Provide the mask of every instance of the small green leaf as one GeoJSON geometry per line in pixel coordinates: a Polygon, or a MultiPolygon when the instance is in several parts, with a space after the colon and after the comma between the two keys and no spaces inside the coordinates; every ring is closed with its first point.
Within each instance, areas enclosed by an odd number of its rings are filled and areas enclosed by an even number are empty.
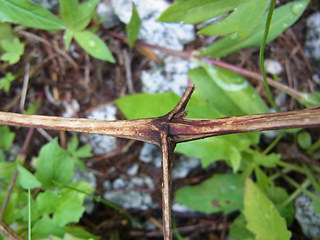
{"type": "Polygon", "coordinates": [[[214,176],[206,180],[198,185],[192,186],[188,186],[178,189],[175,195],[175,199],[182,204],[190,208],[207,214],[219,212],[222,212],[226,214],[243,208],[242,195],[243,197],[243,182],[240,176],[235,174],[215,174],[214,176]]]}
{"type": "MultiPolygon", "coordinates": [[[[14,36],[12,28],[10,24],[2,22],[0,22],[0,41],[5,39],[8,40],[12,41],[14,38],[14,36]]],[[[0,45],[0,51],[2,52],[3,50],[0,45]]]]}
{"type": "Polygon", "coordinates": [[[87,52],[92,56],[98,59],[105,60],[110,62],[114,62],[114,61],[113,57],[109,49],[102,39],[101,39],[90,31],[82,31],[80,32],[75,32],[74,35],[75,39],[80,46],[87,52]]]}
{"type": "MultiPolygon", "coordinates": [[[[74,222],[78,222],[83,213],[85,209],[83,205],[85,194],[81,193],[78,192],[68,188],[64,188],[66,189],[62,189],[60,196],[59,195],[60,200],[56,205],[56,207],[53,216],[53,222],[58,226],[64,226],[69,223],[74,222]]],[[[83,182],[78,182],[73,184],[72,183],[71,187],[78,188],[86,192],[90,192],[93,190],[89,183],[83,182]]]]}
{"type": "Polygon", "coordinates": [[[306,149],[310,147],[312,143],[311,135],[306,131],[303,131],[298,134],[298,142],[299,146],[303,149],[306,149]]]}
{"type": "Polygon", "coordinates": [[[79,158],[87,158],[92,156],[91,149],[89,145],[85,145],[81,147],[75,152],[75,155],[79,158]]]}
{"type": "Polygon", "coordinates": [[[74,33],[69,27],[64,33],[63,38],[65,47],[68,51],[69,48],[74,35],[74,33]]]}
{"type": "Polygon", "coordinates": [[[17,166],[19,173],[19,182],[22,188],[27,189],[32,189],[37,188],[41,186],[41,184],[35,176],[26,169],[20,165],[17,165],[17,166]]]}
{"type": "Polygon", "coordinates": [[[46,30],[61,30],[66,28],[62,21],[55,17],[53,14],[43,7],[37,4],[32,3],[31,1],[25,0],[0,0],[0,21],[5,22],[9,22],[24,25],[29,27],[38,28],[46,30]]]}
{"type": "Polygon", "coordinates": [[[4,51],[4,53],[1,58],[2,61],[7,61],[10,63],[8,64],[13,64],[17,63],[20,59],[24,52],[24,44],[22,44],[18,38],[14,38],[13,41],[5,40],[1,40],[0,43],[1,47],[4,51]]]}
{"type": "Polygon", "coordinates": [[[44,189],[54,186],[53,181],[56,181],[66,185],[70,184],[73,175],[74,159],[71,158],[67,151],[63,150],[58,144],[57,138],[52,141],[41,148],[40,153],[36,161],[36,173],[35,175],[42,184],[44,189]]]}
{"type": "Polygon", "coordinates": [[[172,93],[148,94],[149,93],[129,95],[122,98],[117,99],[116,102],[117,106],[121,109],[122,113],[126,116],[127,119],[131,119],[146,118],[157,117],[168,113],[179,101],[179,97],[175,94],[171,92],[172,93]]]}
{"type": "Polygon", "coordinates": [[[141,24],[141,20],[134,4],[133,3],[132,14],[130,21],[126,26],[126,31],[128,39],[128,44],[130,47],[134,47],[133,46],[138,37],[139,32],[141,24]]]}
{"type": "Polygon", "coordinates": [[[58,195],[57,191],[49,190],[47,190],[44,192],[39,193],[39,194],[36,199],[38,208],[38,211],[40,215],[49,215],[55,212],[56,207],[60,200],[60,198],[58,195]]]}
{"type": "Polygon", "coordinates": [[[84,30],[88,25],[90,21],[96,7],[100,1],[98,0],[89,0],[82,3],[78,6],[77,16],[74,20],[73,27],[74,25],[75,30],[80,31],[84,30]]]}
{"type": "Polygon", "coordinates": [[[44,215],[44,216],[35,222],[32,227],[32,238],[35,239],[48,239],[49,237],[56,236],[63,236],[64,232],[65,234],[65,229],[59,226],[54,223],[53,219],[46,215],[44,215]]]}
{"type": "Polygon", "coordinates": [[[272,239],[277,240],[289,240],[291,236],[291,232],[287,230],[286,222],[280,215],[277,210],[272,203],[261,191],[253,182],[251,179],[247,178],[245,183],[244,200],[244,210],[243,212],[246,218],[247,222],[247,227],[251,232],[255,234],[255,240],[268,240],[272,239]]]}
{"type": "Polygon", "coordinates": [[[13,141],[15,137],[15,133],[11,132],[9,127],[7,126],[0,126],[0,148],[4,148],[5,150],[9,150],[13,141]]]}
{"type": "Polygon", "coordinates": [[[73,26],[73,22],[77,19],[78,5],[78,0],[59,0],[60,8],[60,15],[61,19],[67,26],[71,27],[73,26]]]}
{"type": "Polygon", "coordinates": [[[40,107],[42,103],[42,101],[39,97],[39,99],[37,99],[33,102],[31,102],[28,106],[27,111],[26,109],[25,114],[31,115],[36,114],[36,113],[40,107]]]}
{"type": "Polygon", "coordinates": [[[9,91],[11,86],[11,82],[15,80],[15,76],[13,76],[11,72],[7,72],[9,73],[6,73],[5,77],[1,78],[0,79],[0,90],[2,90],[2,89],[6,92],[8,92],[9,91]]]}
{"type": "Polygon", "coordinates": [[[233,222],[229,232],[229,235],[233,238],[231,239],[240,240],[245,240],[254,239],[254,234],[251,233],[246,227],[246,223],[245,216],[242,214],[240,214],[233,222]]]}
{"type": "Polygon", "coordinates": [[[79,145],[79,141],[77,136],[75,135],[74,135],[71,140],[67,145],[67,151],[71,153],[77,152],[76,151],[79,145]]]}

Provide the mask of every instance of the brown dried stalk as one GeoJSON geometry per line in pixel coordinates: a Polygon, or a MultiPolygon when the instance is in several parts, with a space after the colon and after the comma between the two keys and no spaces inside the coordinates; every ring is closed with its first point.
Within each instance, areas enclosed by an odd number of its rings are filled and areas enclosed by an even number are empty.
{"type": "Polygon", "coordinates": [[[260,114],[243,116],[229,117],[217,119],[185,119],[187,112],[185,108],[189,100],[194,89],[193,85],[190,85],[176,107],[170,112],[164,116],[153,118],[132,120],[110,121],[70,118],[17,114],[4,112],[0,112],[0,125],[7,125],[69,131],[81,132],[106,135],[138,140],[155,144],[162,148],[163,184],[162,188],[163,216],[163,226],[164,240],[172,240],[171,217],[171,181],[170,177],[171,157],[176,143],[190,141],[215,136],[237,133],[260,131],[266,130],[296,128],[305,127],[315,127],[320,126],[320,109],[318,108],[279,113],[260,114]]]}

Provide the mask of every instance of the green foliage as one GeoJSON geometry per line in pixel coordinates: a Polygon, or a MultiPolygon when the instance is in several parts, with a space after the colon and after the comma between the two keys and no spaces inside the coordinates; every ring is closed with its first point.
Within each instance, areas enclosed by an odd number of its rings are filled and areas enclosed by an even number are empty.
{"type": "Polygon", "coordinates": [[[0,22],[7,22],[24,25],[29,27],[41,29],[46,30],[62,30],[66,28],[65,24],[51,13],[51,12],[39,5],[27,0],[2,0],[0,3],[0,22]]]}
{"type": "Polygon", "coordinates": [[[141,24],[141,21],[135,6],[133,3],[132,14],[130,21],[126,26],[126,31],[128,40],[128,44],[130,47],[134,47],[133,46],[138,37],[139,32],[141,24]]]}
{"type": "Polygon", "coordinates": [[[301,131],[298,135],[297,139],[298,141],[299,146],[304,149],[308,149],[311,145],[312,144],[312,140],[310,134],[306,131],[301,131]]]}
{"type": "Polygon", "coordinates": [[[240,175],[233,174],[217,174],[198,185],[194,186],[188,186],[181,188],[177,191],[175,195],[175,199],[182,204],[192,209],[208,214],[219,212],[222,212],[226,214],[243,208],[243,203],[242,199],[243,193],[243,182],[240,175]]]}
{"type": "MultiPolygon", "coordinates": [[[[7,22],[24,25],[26,26],[50,31],[55,30],[65,30],[64,37],[64,42],[66,47],[68,49],[73,38],[73,36],[80,46],[92,56],[99,59],[114,62],[114,60],[110,51],[102,39],[101,39],[90,31],[85,30],[91,19],[99,0],[88,0],[80,4],[78,0],[60,0],[60,15],[61,19],[58,18],[46,9],[39,5],[26,0],[4,0],[0,2],[0,22],[7,22]]],[[[7,53],[2,56],[2,59],[8,61],[12,64],[18,61],[24,50],[24,48],[17,39],[10,43],[6,42],[0,46],[5,49],[7,53]]]]}
{"type": "MultiPolygon", "coordinates": [[[[174,22],[183,21],[186,23],[199,23],[216,17],[220,17],[214,23],[200,30],[199,34],[226,36],[199,53],[201,55],[207,55],[215,58],[223,56],[244,48],[260,46],[263,37],[266,18],[266,11],[269,1],[265,0],[254,1],[241,0],[233,1],[217,0],[213,1],[207,0],[196,1],[188,0],[179,0],[170,6],[159,18],[160,21],[174,22]],[[224,15],[232,11],[226,16],[224,15]]],[[[296,0],[276,9],[271,23],[268,42],[270,42],[289,27],[294,24],[304,11],[310,0],[296,0]]]]}
{"type": "Polygon", "coordinates": [[[89,145],[85,145],[79,148],[79,141],[77,137],[78,136],[73,136],[71,140],[68,144],[67,147],[67,151],[71,156],[74,160],[76,165],[81,169],[84,170],[86,169],[85,165],[81,159],[83,158],[87,158],[92,156],[91,150],[89,145]]]}
{"type": "Polygon", "coordinates": [[[19,174],[19,181],[22,188],[27,189],[32,189],[37,188],[41,186],[41,184],[37,178],[31,173],[29,171],[19,164],[18,163],[17,167],[19,174]]]}
{"type": "Polygon", "coordinates": [[[4,77],[0,78],[0,90],[5,90],[3,91],[7,92],[9,91],[11,86],[11,82],[15,80],[15,76],[10,72],[8,72],[4,77]]]}
{"type": "Polygon", "coordinates": [[[63,150],[58,144],[57,138],[52,141],[41,148],[40,153],[37,159],[35,164],[36,168],[36,172],[35,175],[43,185],[44,190],[54,186],[54,181],[56,181],[66,185],[69,185],[73,176],[73,172],[74,160],[70,156],[67,151],[63,150]]]}
{"type": "Polygon", "coordinates": [[[80,31],[78,32],[74,32],[74,37],[78,44],[86,51],[92,56],[98,59],[114,62],[114,60],[110,51],[103,41],[103,40],[96,36],[96,35],[89,31],[80,31]]]}
{"type": "MultiPolygon", "coordinates": [[[[42,148],[36,162],[36,174],[32,173],[18,163],[20,161],[10,162],[0,162],[0,202],[3,202],[6,195],[8,185],[16,168],[19,174],[17,183],[15,185],[3,218],[8,224],[13,226],[14,230],[21,236],[27,236],[27,223],[30,219],[32,235],[33,239],[46,239],[50,236],[56,239],[97,239],[96,237],[88,233],[83,229],[69,224],[78,222],[84,211],[83,201],[86,195],[83,192],[90,192],[93,190],[89,183],[83,182],[76,182],[71,185],[71,178],[73,174],[73,165],[81,158],[90,156],[90,149],[86,146],[78,148],[79,144],[78,140],[75,136],[68,145],[68,151],[62,149],[58,144],[56,139],[42,148]],[[41,190],[38,195],[33,194],[30,196],[30,206],[27,205],[28,199],[28,193],[23,189],[35,189],[41,190]],[[73,190],[81,188],[82,192],[73,190]],[[70,187],[62,187],[65,183],[70,187]],[[36,196],[35,200],[32,196],[36,196]]],[[[0,147],[8,149],[13,141],[14,134],[10,132],[8,127],[0,127],[0,147]]]]}
{"type": "Polygon", "coordinates": [[[13,132],[11,132],[8,126],[0,126],[0,148],[2,148],[6,150],[10,150],[9,149],[14,139],[15,135],[13,132]]]}
{"type": "Polygon", "coordinates": [[[8,64],[13,64],[17,63],[20,59],[24,52],[24,46],[20,41],[19,39],[15,37],[13,40],[14,41],[5,40],[1,40],[0,43],[1,47],[4,51],[4,53],[1,57],[1,60],[3,61],[7,61],[10,63],[8,64]]]}
{"type": "Polygon", "coordinates": [[[244,206],[244,213],[247,223],[247,227],[251,232],[255,234],[255,239],[260,240],[278,239],[281,240],[290,239],[291,233],[287,229],[286,224],[284,218],[282,218],[273,204],[261,191],[252,181],[251,179],[247,178],[245,183],[244,206]]]}

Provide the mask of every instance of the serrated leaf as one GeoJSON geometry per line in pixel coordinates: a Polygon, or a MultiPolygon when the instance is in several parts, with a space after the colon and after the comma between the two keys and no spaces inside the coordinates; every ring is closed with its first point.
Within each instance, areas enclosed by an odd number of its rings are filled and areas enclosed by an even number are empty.
{"type": "MultiPolygon", "coordinates": [[[[197,54],[204,56],[209,56],[213,58],[216,58],[224,56],[241,49],[249,47],[256,47],[260,46],[263,38],[265,26],[266,19],[266,15],[257,25],[253,31],[246,38],[242,39],[235,39],[232,35],[224,38],[216,42],[204,50],[197,54]]],[[[292,25],[297,21],[307,7],[309,0],[296,0],[298,1],[291,2],[284,5],[275,9],[273,15],[269,31],[267,42],[270,42],[292,25]]]]}
{"type": "Polygon", "coordinates": [[[46,192],[41,192],[37,197],[36,202],[37,200],[38,211],[40,215],[48,215],[52,214],[55,210],[58,203],[60,199],[59,198],[57,191],[49,190],[44,191],[46,192]]]}
{"type": "Polygon", "coordinates": [[[44,216],[35,222],[32,227],[32,235],[33,239],[48,239],[49,236],[63,236],[64,232],[65,232],[64,228],[58,226],[54,223],[53,219],[46,215],[44,215],[44,216]]]}
{"type": "Polygon", "coordinates": [[[93,57],[103,60],[111,62],[115,62],[114,61],[113,57],[109,49],[102,39],[101,39],[90,31],[82,31],[80,32],[75,32],[74,35],[75,39],[80,46],[93,57]]]}
{"type": "Polygon", "coordinates": [[[271,187],[268,193],[268,198],[272,201],[274,205],[277,209],[281,216],[285,218],[288,226],[289,226],[292,224],[294,217],[295,211],[293,202],[287,203],[289,204],[283,205],[283,204],[289,197],[289,195],[285,189],[281,187],[275,186],[273,187],[271,187]]]}
{"type": "MultiPolygon", "coordinates": [[[[78,222],[83,213],[85,209],[83,205],[85,194],[81,193],[78,192],[68,188],[66,188],[61,190],[60,198],[59,201],[56,205],[56,207],[53,216],[53,222],[58,226],[64,226],[69,223],[74,222],[78,222]]],[[[78,188],[86,192],[90,192],[93,190],[89,183],[83,182],[79,182],[72,184],[71,187],[76,188],[78,188]]]]}
{"type": "Polygon", "coordinates": [[[71,140],[72,141],[68,142],[67,147],[67,151],[71,153],[77,152],[76,151],[79,145],[79,141],[77,136],[75,135],[74,135],[71,140]]]}
{"type": "Polygon", "coordinates": [[[246,223],[245,218],[243,214],[240,214],[233,222],[229,232],[229,235],[235,240],[249,240],[254,239],[254,234],[251,233],[246,227],[246,223]]]}
{"type": "Polygon", "coordinates": [[[6,52],[1,56],[1,60],[3,61],[7,61],[10,63],[8,64],[13,64],[17,63],[20,59],[24,52],[24,44],[22,44],[18,38],[14,38],[13,41],[5,40],[1,40],[0,42],[1,48],[6,52]]]}
{"type": "Polygon", "coordinates": [[[22,188],[27,189],[32,189],[37,188],[41,186],[41,184],[37,178],[31,173],[26,169],[20,165],[18,163],[17,167],[19,172],[19,182],[22,188]]]}
{"type": "Polygon", "coordinates": [[[15,133],[11,132],[9,127],[7,126],[0,126],[0,148],[4,148],[5,150],[9,150],[13,141],[15,137],[15,133]]]}
{"type": "Polygon", "coordinates": [[[27,0],[2,0],[0,3],[0,21],[7,22],[24,25],[29,27],[38,28],[46,30],[61,30],[66,28],[62,21],[55,17],[53,14],[43,7],[37,4],[31,2],[27,0]]]}
{"type": "Polygon", "coordinates": [[[227,214],[234,211],[242,209],[243,205],[242,199],[243,193],[243,182],[240,176],[235,174],[215,174],[214,176],[206,180],[198,185],[192,186],[188,186],[178,189],[175,195],[175,199],[182,204],[192,209],[208,214],[219,212],[227,214]]]}
{"type": "Polygon", "coordinates": [[[246,218],[247,222],[247,227],[251,232],[255,234],[255,240],[268,240],[272,239],[277,240],[277,239],[282,240],[290,239],[291,235],[291,232],[287,230],[286,222],[280,215],[275,207],[272,203],[261,191],[253,182],[251,179],[247,178],[245,183],[244,202],[244,210],[243,212],[246,218]]]}
{"type": "Polygon", "coordinates": [[[63,150],[58,144],[57,138],[52,141],[41,148],[40,153],[36,161],[36,173],[35,175],[40,182],[41,182],[44,189],[54,186],[53,180],[63,184],[67,185],[70,184],[73,174],[74,159],[71,158],[67,151],[63,150]]]}
{"type": "Polygon", "coordinates": [[[10,72],[8,72],[4,77],[0,78],[0,90],[2,90],[2,89],[6,92],[8,92],[9,91],[11,86],[11,82],[15,80],[15,76],[10,72]]]}
{"type": "Polygon", "coordinates": [[[133,3],[132,14],[130,21],[126,26],[126,31],[128,40],[128,44],[130,47],[134,47],[133,46],[138,37],[139,32],[141,24],[141,21],[138,13],[134,4],[133,3]]]}

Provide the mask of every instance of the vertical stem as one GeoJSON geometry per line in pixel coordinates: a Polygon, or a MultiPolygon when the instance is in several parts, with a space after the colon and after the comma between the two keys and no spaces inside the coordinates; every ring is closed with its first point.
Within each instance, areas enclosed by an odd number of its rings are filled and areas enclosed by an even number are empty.
{"type": "Polygon", "coordinates": [[[173,148],[172,144],[165,131],[161,131],[160,133],[161,137],[162,155],[162,172],[163,176],[162,189],[162,202],[163,224],[163,232],[164,240],[172,240],[172,232],[171,209],[171,157],[173,152],[173,148]]]}

